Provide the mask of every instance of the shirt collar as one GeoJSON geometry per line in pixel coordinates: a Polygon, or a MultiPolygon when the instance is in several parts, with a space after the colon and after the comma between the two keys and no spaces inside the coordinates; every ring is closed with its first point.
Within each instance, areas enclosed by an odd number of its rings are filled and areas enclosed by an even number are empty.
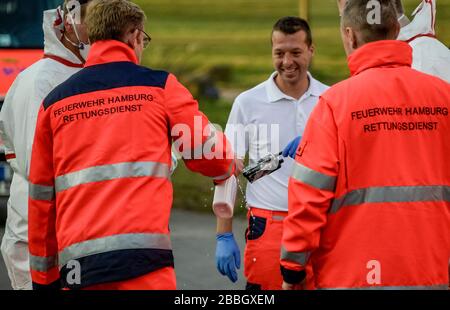
{"type": "MultiPolygon", "coordinates": [[[[267,81],[266,87],[268,98],[270,103],[274,103],[280,100],[284,99],[294,101],[298,101],[298,100],[282,92],[276,84],[275,79],[278,74],[279,73],[275,71],[270,77],[267,81]]],[[[322,93],[319,86],[318,81],[313,78],[311,74],[307,72],[308,77],[310,82],[307,90],[301,98],[306,98],[312,96],[319,97],[322,93]]]]}

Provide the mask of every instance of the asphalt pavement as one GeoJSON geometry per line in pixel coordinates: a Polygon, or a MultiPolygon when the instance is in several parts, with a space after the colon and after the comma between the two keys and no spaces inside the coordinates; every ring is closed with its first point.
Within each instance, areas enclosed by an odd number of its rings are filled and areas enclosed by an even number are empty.
{"type": "MultiPolygon", "coordinates": [[[[222,290],[237,290],[244,289],[245,285],[245,280],[243,276],[243,266],[239,272],[239,277],[238,282],[234,284],[217,272],[215,265],[215,218],[213,214],[205,214],[179,210],[173,210],[170,224],[173,248],[175,260],[175,268],[177,275],[177,287],[181,290],[209,290],[213,289],[222,290]]],[[[233,225],[235,236],[241,250],[241,261],[243,261],[244,239],[245,219],[235,219],[233,225]]],[[[10,283],[7,274],[2,258],[0,258],[0,290],[11,289],[10,283]]],[[[0,237],[3,237],[3,226],[0,230],[0,237]]]]}

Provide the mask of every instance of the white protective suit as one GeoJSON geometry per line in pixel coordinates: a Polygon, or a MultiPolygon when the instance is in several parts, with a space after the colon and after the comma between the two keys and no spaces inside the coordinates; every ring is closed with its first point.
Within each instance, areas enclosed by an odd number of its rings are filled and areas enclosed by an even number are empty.
{"type": "Polygon", "coordinates": [[[435,38],[435,27],[436,5],[436,0],[423,0],[413,13],[414,19],[408,24],[401,28],[398,39],[409,43],[413,50],[413,62],[412,67],[417,70],[428,74],[436,76],[450,83],[450,50],[443,44],[435,38]]]}
{"type": "Polygon", "coordinates": [[[82,65],[81,61],[61,43],[60,39],[63,26],[60,9],[44,11],[43,29],[44,33],[44,52],[46,56],[53,57],[40,60],[18,75],[15,81],[8,92],[0,114],[0,133],[4,141],[7,158],[14,172],[10,191],[10,195],[7,205],[8,213],[5,231],[1,246],[1,251],[6,265],[13,289],[31,289],[31,278],[29,273],[28,238],[28,184],[27,179],[38,111],[43,100],[54,88],[81,69],[82,65]]]}

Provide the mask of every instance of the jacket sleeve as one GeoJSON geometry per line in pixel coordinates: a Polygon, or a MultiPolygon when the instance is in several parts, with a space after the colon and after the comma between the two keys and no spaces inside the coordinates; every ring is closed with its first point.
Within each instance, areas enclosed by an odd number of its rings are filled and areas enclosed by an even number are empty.
{"type": "Polygon", "coordinates": [[[13,143],[14,131],[14,117],[12,111],[13,104],[16,92],[17,86],[19,83],[20,77],[18,77],[9,90],[7,94],[0,113],[0,137],[3,143],[3,148],[6,159],[15,173],[19,173],[19,169],[13,143]]]}
{"type": "Polygon", "coordinates": [[[46,110],[41,106],[38,115],[37,123],[32,151],[29,181],[29,235],[30,267],[33,284],[33,289],[45,289],[59,287],[59,273],[57,257],[58,251],[55,226],[56,226],[55,194],[54,185],[53,154],[53,141],[50,120],[50,109],[46,110]]]}
{"type": "Polygon", "coordinates": [[[219,183],[227,179],[233,174],[235,169],[234,154],[231,145],[223,133],[215,129],[204,114],[199,111],[198,104],[187,89],[170,73],[166,83],[165,94],[166,107],[168,111],[171,134],[174,141],[175,148],[182,156],[188,169],[208,177],[212,177],[215,182],[219,183]]]}
{"type": "Polygon", "coordinates": [[[281,269],[284,281],[293,284],[301,282],[306,275],[305,268],[311,254],[319,246],[321,230],[327,221],[327,213],[334,195],[339,166],[338,157],[338,145],[337,130],[331,109],[322,97],[311,115],[306,127],[304,136],[297,152],[294,166],[288,187],[288,215],[284,222],[281,253],[281,269]]]}

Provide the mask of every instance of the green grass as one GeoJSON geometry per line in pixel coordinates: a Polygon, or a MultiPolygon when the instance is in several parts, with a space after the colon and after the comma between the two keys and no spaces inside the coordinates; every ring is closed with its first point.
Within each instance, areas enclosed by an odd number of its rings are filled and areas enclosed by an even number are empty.
{"type": "MultiPolygon", "coordinates": [[[[298,0],[229,0],[225,1],[215,0],[141,0],[136,1],[146,12],[148,17],[147,28],[153,39],[151,46],[145,55],[144,63],[152,67],[167,69],[183,77],[205,72],[214,65],[225,65],[230,67],[233,73],[231,81],[220,86],[234,88],[242,90],[253,86],[265,79],[272,71],[270,44],[270,34],[272,25],[281,16],[298,14],[298,0]]],[[[348,73],[338,27],[339,21],[336,4],[336,0],[311,0],[311,25],[317,51],[311,72],[329,85],[348,77],[348,73]]],[[[450,43],[450,0],[438,0],[437,28],[438,36],[448,47],[450,43]]],[[[404,0],[406,12],[411,13],[420,0],[404,0]]]]}
{"type": "MultiPolygon", "coordinates": [[[[135,0],[146,12],[148,19],[146,28],[152,37],[152,42],[144,56],[144,64],[153,68],[165,69],[174,73],[184,82],[199,74],[203,74],[215,66],[222,65],[230,68],[232,75],[230,81],[220,83],[220,87],[241,91],[250,88],[266,79],[272,71],[270,36],[272,26],[278,18],[287,15],[298,15],[298,0],[153,0],[135,0]]],[[[349,73],[339,33],[339,21],[336,4],[336,0],[311,0],[311,18],[310,22],[316,47],[316,52],[311,69],[312,74],[320,80],[330,85],[348,77],[349,73]]],[[[175,191],[174,206],[182,208],[199,210],[211,212],[212,184],[210,180],[187,171],[181,162],[173,178],[175,191]]],[[[437,31],[438,38],[446,45],[450,46],[450,0],[438,0],[437,31]]],[[[211,120],[223,126],[226,122],[230,108],[230,102],[221,101],[217,102],[201,102],[200,107],[211,120]]],[[[408,16],[421,0],[403,0],[408,16]]],[[[238,213],[242,210],[237,202],[238,213]]]]}

